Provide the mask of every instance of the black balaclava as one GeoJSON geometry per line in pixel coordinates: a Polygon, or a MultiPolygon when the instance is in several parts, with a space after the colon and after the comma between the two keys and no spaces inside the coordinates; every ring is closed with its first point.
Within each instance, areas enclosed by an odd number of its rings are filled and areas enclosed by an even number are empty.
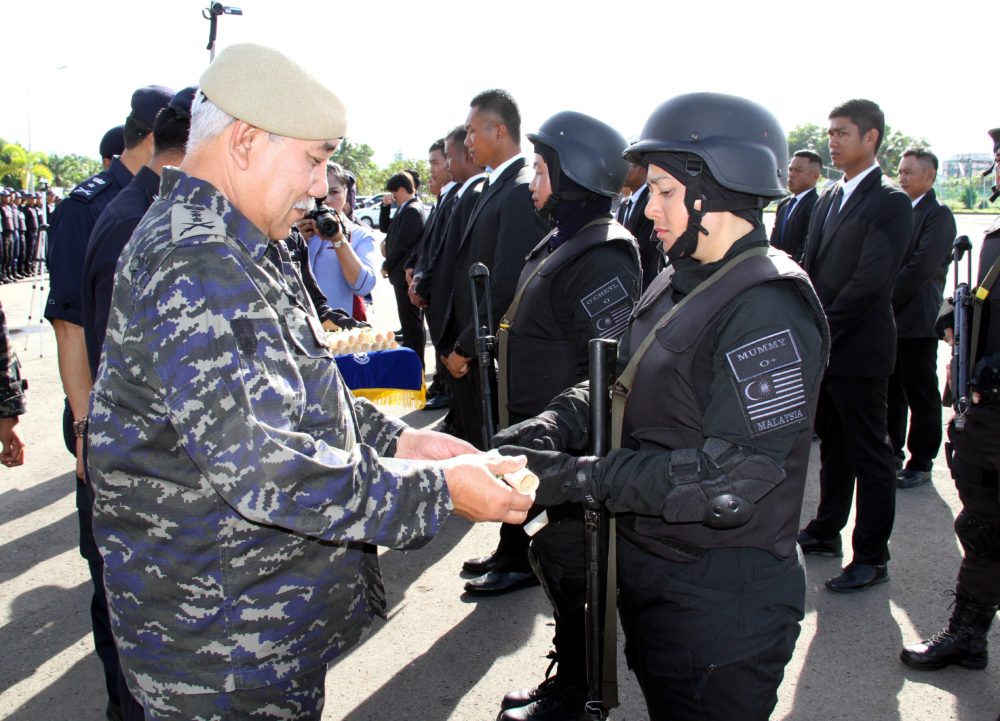
{"type": "Polygon", "coordinates": [[[550,236],[548,244],[550,250],[554,250],[594,219],[610,213],[612,198],[598,195],[577,183],[563,173],[556,152],[550,147],[536,142],[534,148],[536,153],[542,157],[548,169],[552,193],[544,205],[535,211],[557,232],[550,236]]]}
{"type": "Polygon", "coordinates": [[[688,226],[666,253],[669,260],[673,261],[691,256],[696,250],[700,234],[709,235],[701,222],[704,215],[711,212],[730,212],[757,227],[762,225],[762,209],[768,200],[724,188],[718,183],[705,163],[693,154],[678,152],[672,153],[661,152],[642,155],[641,162],[647,169],[651,163],[663,169],[686,187],[684,202],[689,215],[688,226]],[[702,199],[701,210],[696,210],[694,204],[697,199],[702,199]]]}

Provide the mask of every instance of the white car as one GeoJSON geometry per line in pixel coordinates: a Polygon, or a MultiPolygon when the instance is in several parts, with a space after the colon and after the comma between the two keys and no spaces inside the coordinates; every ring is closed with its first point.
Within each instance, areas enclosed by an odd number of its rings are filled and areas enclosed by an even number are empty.
{"type": "MultiPolygon", "coordinates": [[[[372,228],[378,228],[380,212],[382,205],[380,200],[381,196],[379,196],[379,202],[367,206],[359,210],[355,210],[353,214],[355,221],[365,224],[372,228]]],[[[390,218],[394,215],[397,207],[393,206],[390,214],[390,218]]]]}

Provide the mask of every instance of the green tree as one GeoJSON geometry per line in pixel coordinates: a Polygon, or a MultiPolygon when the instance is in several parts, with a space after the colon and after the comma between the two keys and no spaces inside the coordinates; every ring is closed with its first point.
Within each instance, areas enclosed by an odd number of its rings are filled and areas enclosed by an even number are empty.
{"type": "Polygon", "coordinates": [[[5,143],[0,150],[0,179],[5,184],[20,189],[26,189],[29,185],[29,176],[48,181],[52,180],[52,172],[46,165],[47,158],[46,154],[39,151],[28,151],[17,143],[5,143]]]}
{"type": "Polygon", "coordinates": [[[75,154],[61,155],[54,154],[49,157],[48,166],[52,173],[51,184],[58,187],[71,188],[101,170],[101,163],[96,160],[75,154]]]}
{"type": "Polygon", "coordinates": [[[359,144],[352,143],[349,139],[344,138],[333,155],[331,159],[341,165],[354,174],[358,182],[358,193],[364,195],[372,194],[377,191],[374,179],[379,170],[377,165],[373,162],[374,150],[368,145],[363,143],[359,144]]]}
{"type": "Polygon", "coordinates": [[[883,171],[892,177],[896,177],[899,164],[903,153],[907,148],[915,146],[929,147],[928,141],[924,138],[916,138],[907,135],[886,125],[886,133],[878,154],[878,162],[883,171]]]}

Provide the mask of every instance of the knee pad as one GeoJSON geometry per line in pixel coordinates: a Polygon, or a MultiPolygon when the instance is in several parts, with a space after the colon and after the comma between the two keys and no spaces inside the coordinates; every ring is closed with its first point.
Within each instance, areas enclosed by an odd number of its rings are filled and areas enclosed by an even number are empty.
{"type": "Polygon", "coordinates": [[[954,526],[956,534],[965,552],[966,558],[996,561],[1000,561],[1000,523],[992,522],[974,515],[964,508],[956,518],[954,526]]]}

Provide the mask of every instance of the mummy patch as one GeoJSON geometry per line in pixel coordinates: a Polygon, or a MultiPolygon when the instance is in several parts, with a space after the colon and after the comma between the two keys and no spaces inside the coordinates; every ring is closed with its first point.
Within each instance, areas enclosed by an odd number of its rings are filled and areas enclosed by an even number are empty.
{"type": "Polygon", "coordinates": [[[801,357],[789,329],[753,341],[730,351],[726,355],[739,393],[740,403],[753,436],[761,435],[808,419],[801,357]]]}
{"type": "Polygon", "coordinates": [[[592,325],[598,337],[607,338],[618,338],[623,334],[626,328],[631,314],[632,304],[628,293],[620,280],[616,277],[595,290],[589,293],[580,300],[581,304],[591,320],[592,325]]]}

